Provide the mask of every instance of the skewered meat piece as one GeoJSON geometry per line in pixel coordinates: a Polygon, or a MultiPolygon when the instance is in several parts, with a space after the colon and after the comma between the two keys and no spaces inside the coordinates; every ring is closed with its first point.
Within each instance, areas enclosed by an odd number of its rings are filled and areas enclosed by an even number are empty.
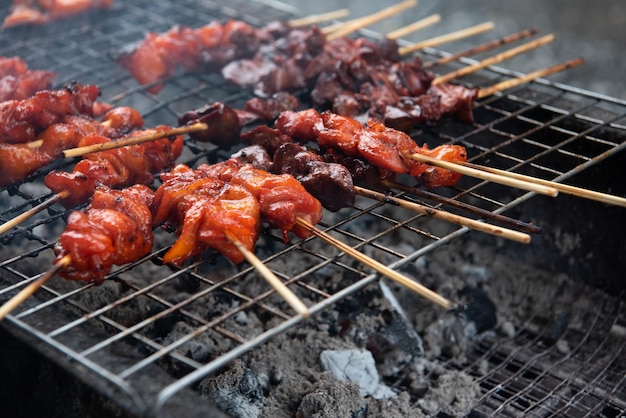
{"type": "Polygon", "coordinates": [[[11,100],[22,100],[30,97],[38,91],[50,88],[52,81],[56,75],[52,72],[40,70],[30,70],[25,62],[20,57],[0,57],[0,102],[11,100]]]}
{"type": "Polygon", "coordinates": [[[252,164],[255,168],[280,174],[289,174],[296,178],[327,210],[336,211],[354,203],[354,188],[350,171],[346,167],[336,164],[327,162],[319,155],[303,146],[292,142],[291,138],[277,130],[264,126],[260,126],[240,136],[243,141],[251,144],[230,157],[246,163],[252,164]]]}
{"type": "Polygon", "coordinates": [[[117,59],[118,64],[127,70],[142,85],[155,84],[149,89],[153,94],[161,90],[163,81],[181,67],[186,71],[207,70],[214,70],[220,68],[230,61],[254,54],[262,42],[266,42],[274,36],[278,36],[275,25],[271,30],[265,29],[256,29],[241,21],[230,20],[222,24],[216,20],[196,29],[187,27],[175,26],[163,33],[148,33],[143,40],[122,52],[117,59]]]}
{"type": "Polygon", "coordinates": [[[88,135],[96,134],[111,138],[118,138],[135,128],[143,126],[143,121],[139,113],[134,108],[114,108],[106,114],[102,123],[90,118],[78,115],[69,115],[64,118],[64,123],[55,123],[44,130],[38,137],[42,144],[37,147],[32,147],[28,144],[10,144],[0,143],[0,158],[3,162],[0,166],[0,187],[6,187],[19,183],[39,169],[62,157],[63,151],[78,146],[82,138],[88,135]]]}
{"type": "Polygon", "coordinates": [[[452,186],[461,178],[460,174],[405,158],[402,152],[419,153],[454,162],[466,162],[467,156],[465,148],[457,145],[442,145],[431,150],[427,146],[419,147],[406,133],[387,127],[379,122],[371,121],[364,125],[353,119],[326,111],[321,115],[314,110],[298,112],[283,112],[276,122],[276,128],[295,139],[308,141],[316,140],[322,149],[336,149],[351,157],[357,156],[364,159],[384,171],[400,174],[405,173],[415,177],[421,184],[428,188],[452,186]]]}
{"type": "Polygon", "coordinates": [[[250,113],[255,116],[255,120],[270,122],[275,120],[283,111],[292,110],[296,110],[300,105],[299,99],[287,92],[278,92],[265,99],[255,97],[247,101],[244,106],[243,111],[250,113]]]}
{"type": "Polygon", "coordinates": [[[258,199],[264,219],[269,223],[270,227],[280,229],[285,242],[289,241],[289,231],[293,232],[298,238],[306,238],[310,236],[311,232],[295,223],[297,218],[301,218],[313,224],[317,224],[322,218],[322,204],[310,194],[306,190],[295,178],[287,174],[275,175],[262,170],[255,169],[252,165],[242,163],[235,159],[230,159],[225,162],[212,165],[203,164],[198,167],[198,171],[203,172],[212,177],[217,177],[224,181],[245,187],[249,191],[258,199]]]}
{"type": "Polygon", "coordinates": [[[178,118],[179,125],[191,125],[197,123],[204,123],[208,124],[208,129],[190,133],[189,136],[194,140],[202,142],[211,142],[219,146],[226,147],[239,142],[241,127],[253,122],[262,121],[266,122],[275,120],[283,111],[293,110],[299,107],[300,103],[298,99],[288,93],[279,93],[267,99],[254,98],[245,103],[244,109],[234,109],[220,102],[209,103],[197,109],[186,112],[178,118]]]}
{"type": "Polygon", "coordinates": [[[254,247],[260,230],[261,215],[259,203],[253,195],[243,187],[226,183],[201,171],[194,170],[184,165],[179,165],[170,172],[162,175],[163,184],[157,190],[153,207],[156,214],[154,220],[155,226],[164,222],[177,226],[178,239],[163,257],[163,262],[178,265],[210,248],[219,252],[236,264],[243,262],[244,258],[242,254],[228,239],[227,234],[232,234],[250,250],[254,247]]]}
{"type": "Polygon", "coordinates": [[[243,134],[241,138],[244,143],[251,144],[231,156],[244,162],[253,164],[257,168],[266,169],[256,165],[257,164],[267,167],[271,167],[271,172],[291,174],[300,181],[300,176],[305,176],[311,171],[305,168],[298,170],[310,161],[315,161],[319,160],[345,167],[350,175],[352,180],[346,179],[344,173],[331,167],[324,175],[326,181],[332,181],[337,184],[323,186],[321,193],[313,182],[305,182],[305,187],[312,194],[329,210],[335,210],[341,208],[342,202],[345,198],[344,206],[353,203],[354,197],[350,197],[348,193],[353,193],[353,183],[386,191],[385,187],[380,186],[380,181],[392,173],[382,171],[369,163],[357,157],[349,157],[333,149],[329,149],[324,153],[293,143],[293,139],[279,130],[263,126],[259,126],[243,134]],[[298,156],[301,160],[297,163],[287,159],[292,155],[298,156]],[[325,190],[340,189],[344,192],[325,193],[325,190]],[[271,157],[272,161],[265,161],[271,157]],[[309,155],[300,154],[305,152],[309,155]],[[277,152],[282,149],[281,154],[277,152]],[[317,152],[317,156],[313,156],[317,152]]]}
{"type": "Polygon", "coordinates": [[[67,279],[94,282],[100,284],[113,265],[120,265],[136,260],[150,251],[153,245],[151,205],[154,193],[146,186],[136,185],[124,190],[111,190],[107,188],[96,189],[89,207],[83,212],[75,211],[70,214],[65,231],[60,236],[55,249],[57,261],[67,255],[71,257],[71,264],[58,274],[67,279]]]}
{"type": "Polygon", "coordinates": [[[268,97],[275,93],[283,91],[294,91],[305,88],[309,85],[311,78],[308,73],[308,67],[324,52],[325,36],[316,26],[304,28],[295,28],[286,33],[282,37],[261,45],[253,57],[241,59],[230,62],[222,68],[222,75],[229,81],[239,86],[246,87],[254,87],[255,94],[262,97],[268,97]]]}
{"type": "Polygon", "coordinates": [[[40,91],[30,98],[22,100],[11,100],[0,103],[0,142],[13,143],[22,143],[32,141],[46,128],[52,124],[62,122],[67,115],[78,115],[93,116],[93,105],[100,93],[100,89],[94,85],[83,85],[79,83],[72,83],[59,90],[46,90],[40,91]]]}
{"type": "Polygon", "coordinates": [[[322,157],[300,145],[293,143],[286,143],[279,147],[274,155],[273,162],[274,171],[278,173],[290,174],[302,184],[306,190],[318,199],[324,207],[332,211],[337,211],[344,207],[353,205],[355,197],[354,192],[354,187],[351,174],[347,168],[341,165],[324,161],[322,157]]]}
{"type": "Polygon", "coordinates": [[[45,24],[62,18],[74,16],[88,11],[92,9],[107,9],[113,6],[113,0],[48,0],[44,1],[30,0],[13,0],[9,15],[5,19],[2,28],[28,24],[45,24]]]}
{"type": "Polygon", "coordinates": [[[276,151],[282,144],[293,141],[290,136],[281,132],[280,130],[266,126],[259,126],[249,131],[241,134],[240,139],[246,144],[262,146],[272,157],[276,151]]]}
{"type": "Polygon", "coordinates": [[[190,125],[198,122],[202,122],[208,124],[208,129],[188,134],[190,138],[202,142],[210,142],[223,147],[230,145],[234,142],[238,141],[240,129],[240,121],[237,112],[230,107],[220,102],[217,102],[212,104],[208,104],[198,109],[187,112],[178,118],[179,125],[190,125]]]}
{"type": "MultiPolygon", "coordinates": [[[[113,188],[125,187],[135,184],[151,184],[155,174],[171,166],[182,152],[183,144],[183,137],[179,135],[172,139],[166,138],[158,140],[111,150],[89,154],[75,165],[73,172],[53,171],[48,174],[44,180],[45,185],[55,193],[67,190],[71,192],[70,196],[60,202],[66,208],[74,207],[86,202],[98,187],[102,185],[113,188]]],[[[109,142],[111,139],[95,134],[85,136],[80,142],[79,146],[109,142]]],[[[134,131],[130,136],[142,135],[146,131],[134,131]]],[[[168,130],[168,126],[158,126],[155,130],[168,130]]]]}
{"type": "Polygon", "coordinates": [[[0,143],[0,177],[0,188],[10,186],[22,181],[39,169],[51,163],[56,158],[37,149],[32,149],[26,144],[10,144],[0,143]]]}
{"type": "Polygon", "coordinates": [[[243,148],[237,152],[231,155],[231,158],[238,160],[245,164],[251,164],[254,168],[270,172],[273,172],[273,161],[267,150],[260,145],[250,145],[243,148]]]}

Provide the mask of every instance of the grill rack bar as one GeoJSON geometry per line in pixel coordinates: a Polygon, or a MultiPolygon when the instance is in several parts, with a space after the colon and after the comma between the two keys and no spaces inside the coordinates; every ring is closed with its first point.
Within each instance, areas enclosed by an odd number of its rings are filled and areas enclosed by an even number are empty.
{"type": "MultiPolygon", "coordinates": [[[[551,91],[545,99],[529,99],[524,96],[531,89],[524,87],[480,101],[476,112],[502,116],[487,123],[478,123],[461,135],[452,135],[444,129],[440,132],[429,131],[424,133],[436,142],[459,142],[481,152],[472,159],[491,158],[513,162],[512,171],[527,167],[563,181],[611,156],[623,151],[626,141],[616,142],[603,138],[603,129],[624,129],[625,101],[538,79],[532,87],[551,91]],[[546,146],[543,155],[554,152],[583,161],[571,169],[561,169],[535,161],[538,157],[520,159],[516,155],[491,147],[485,147],[473,140],[484,132],[500,138],[510,137],[512,133],[497,129],[498,123],[512,120],[535,125],[535,129],[515,134],[510,144],[518,141],[529,145],[544,145],[526,137],[546,129],[571,137],[556,145],[546,146]],[[596,155],[571,152],[562,147],[579,140],[591,140],[607,147],[606,151],[596,155]],[[594,117],[587,112],[605,104],[620,108],[619,113],[607,120],[594,117]],[[586,102],[572,111],[550,104],[568,97],[586,102]],[[560,121],[588,123],[588,128],[581,131],[570,130],[557,126],[560,121]],[[555,117],[547,123],[526,114],[532,111],[551,112],[555,117]],[[503,100],[518,107],[512,112],[498,106],[503,100]]],[[[226,314],[231,317],[245,310],[246,306],[260,307],[283,319],[281,324],[249,339],[243,338],[227,329],[212,328],[240,345],[210,363],[202,364],[174,350],[185,341],[162,345],[133,330],[137,329],[119,323],[105,314],[122,304],[122,300],[93,310],[74,302],[73,297],[84,293],[92,286],[84,286],[68,292],[51,285],[43,289],[51,299],[19,313],[9,321],[12,325],[36,336],[65,355],[92,369],[103,378],[127,393],[139,410],[152,410],[153,406],[140,397],[126,379],[141,371],[145,363],[139,362],[121,371],[112,372],[87,357],[129,335],[159,353],[185,364],[195,371],[165,387],[158,396],[156,412],[160,414],[160,407],[197,377],[206,376],[229,362],[303,321],[269,305],[262,306],[259,302],[273,296],[271,291],[259,295],[259,301],[232,290],[232,297],[249,301],[226,314]],[[85,350],[79,350],[56,338],[93,318],[114,330],[115,336],[85,350]],[[88,315],[59,327],[43,332],[33,327],[29,321],[59,303],[68,304],[88,315]]],[[[331,231],[356,242],[355,246],[383,252],[396,261],[389,263],[394,268],[400,268],[467,234],[469,230],[460,228],[441,236],[415,226],[422,218],[418,215],[399,221],[377,211],[385,206],[378,203],[370,206],[358,206],[353,215],[327,225],[331,231]],[[378,237],[398,230],[407,231],[429,239],[428,244],[411,253],[405,254],[378,242],[378,237]],[[363,237],[349,229],[349,224],[364,216],[372,216],[379,221],[394,225],[390,229],[369,237],[363,237]]],[[[361,271],[342,261],[335,255],[324,254],[297,244],[265,258],[270,261],[295,251],[318,257],[322,261],[296,275],[275,271],[283,280],[293,282],[298,288],[317,295],[320,301],[312,306],[312,312],[319,313],[346,297],[376,281],[378,277],[361,271]],[[302,281],[305,277],[328,266],[332,266],[361,276],[356,282],[333,294],[302,281]]],[[[105,79],[99,84],[112,91],[121,86],[122,92],[111,96],[114,103],[140,101],[145,119],[158,120],[164,115],[174,115],[181,111],[180,103],[206,100],[204,94],[220,87],[219,80],[210,75],[194,75],[200,84],[190,90],[187,76],[178,75],[169,80],[180,92],[167,100],[147,94],[144,88],[136,86],[125,73],[112,69],[113,77],[105,79]]],[[[457,199],[470,198],[488,206],[495,206],[494,212],[502,213],[518,206],[534,197],[532,193],[521,194],[505,201],[492,197],[485,182],[469,183],[454,191],[457,199]]],[[[42,246],[31,251],[31,255],[49,252],[55,234],[37,235],[32,229],[60,221],[65,212],[57,212],[51,221],[39,220],[10,234],[7,243],[24,234],[42,246]]],[[[128,299],[132,301],[145,293],[150,299],[171,309],[173,305],[165,299],[126,279],[112,275],[111,279],[135,291],[128,299]]],[[[0,290],[0,295],[7,294],[32,278],[13,265],[24,258],[0,261],[0,270],[20,278],[22,282],[0,290]]],[[[191,271],[203,263],[173,273],[161,280],[170,283],[187,274],[221,290],[226,288],[202,274],[191,271]]],[[[88,76],[94,69],[77,58],[71,61],[55,60],[60,69],[72,67],[71,75],[80,78],[88,76]]],[[[160,13],[148,11],[139,6],[130,5],[131,12],[139,16],[150,15],[164,29],[170,26],[169,20],[158,17],[160,13]]],[[[496,67],[491,67],[480,74],[493,82],[494,76],[503,78],[520,75],[516,72],[496,67]]],[[[204,150],[192,144],[189,160],[195,162],[202,158],[218,158],[219,151],[204,150]]],[[[226,87],[221,100],[235,105],[248,97],[246,93],[226,87]]],[[[123,46],[125,37],[136,37],[137,29],[129,27],[108,41],[115,46],[123,46]]],[[[239,16],[238,9],[222,7],[212,2],[203,2],[207,9],[220,12],[222,16],[239,16]]],[[[190,321],[207,328],[208,322],[194,313],[173,309],[190,321]]],[[[12,211],[31,205],[32,196],[17,189],[17,196],[23,199],[12,211]]],[[[47,56],[46,47],[27,46],[33,55],[47,56]]],[[[121,268],[116,275],[131,274],[139,262],[121,268]]],[[[234,281],[251,272],[247,270],[228,277],[227,281],[234,281]]],[[[159,261],[160,250],[145,258],[155,264],[159,261]]],[[[259,18],[245,14],[243,19],[259,24],[263,23],[259,18]]],[[[69,37],[83,35],[84,31],[80,29],[69,33],[69,37]]],[[[144,359],[146,365],[157,359],[157,354],[144,359]]],[[[102,53],[96,49],[86,50],[93,56],[102,53]]],[[[502,398],[502,409],[512,401],[502,398]]],[[[427,49],[426,53],[437,55],[439,51],[427,49]]],[[[8,216],[11,211],[2,211],[0,217],[8,216]]],[[[622,378],[614,390],[625,384],[622,378]]],[[[473,63],[471,59],[462,59],[463,63],[473,63]]],[[[38,39],[44,42],[48,36],[43,35],[38,39]]],[[[267,240],[279,241],[274,235],[267,240]]]]}

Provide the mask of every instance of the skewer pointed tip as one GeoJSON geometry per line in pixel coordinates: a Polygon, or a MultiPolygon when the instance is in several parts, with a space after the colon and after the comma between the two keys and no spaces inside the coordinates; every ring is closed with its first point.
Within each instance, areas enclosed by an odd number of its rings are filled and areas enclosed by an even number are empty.
{"type": "Polygon", "coordinates": [[[71,263],[71,256],[66,255],[54,264],[49,270],[36,280],[23,289],[0,307],[0,321],[2,320],[10,313],[34,293],[57,273],[57,272],[71,263]]]}

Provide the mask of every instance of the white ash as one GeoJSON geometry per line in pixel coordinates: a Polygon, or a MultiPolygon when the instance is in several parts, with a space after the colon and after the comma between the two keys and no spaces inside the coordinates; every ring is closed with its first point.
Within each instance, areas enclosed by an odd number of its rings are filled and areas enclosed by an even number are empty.
{"type": "Polygon", "coordinates": [[[359,386],[361,397],[370,396],[376,399],[382,399],[395,397],[395,393],[387,386],[381,383],[378,373],[376,369],[376,364],[371,352],[364,350],[353,350],[325,350],[320,355],[320,362],[324,370],[330,372],[337,380],[354,382],[359,386]]]}

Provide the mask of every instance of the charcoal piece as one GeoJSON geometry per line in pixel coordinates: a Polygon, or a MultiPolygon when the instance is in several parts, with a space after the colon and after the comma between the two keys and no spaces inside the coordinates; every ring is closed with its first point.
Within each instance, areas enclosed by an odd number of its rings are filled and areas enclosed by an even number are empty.
{"type": "Polygon", "coordinates": [[[479,288],[469,286],[462,289],[459,296],[465,301],[464,305],[459,308],[456,313],[463,316],[469,321],[475,324],[477,333],[481,333],[492,328],[497,324],[496,307],[492,300],[479,288]]]}
{"type": "Polygon", "coordinates": [[[366,418],[368,415],[368,406],[365,400],[360,396],[358,387],[353,383],[345,383],[334,381],[322,381],[307,394],[303,398],[297,410],[296,416],[300,418],[314,418],[318,417],[333,418],[342,418],[346,417],[355,418],[366,418]]]}
{"type": "Polygon", "coordinates": [[[262,385],[256,375],[240,361],[235,361],[230,369],[216,377],[208,378],[204,380],[200,383],[200,390],[222,410],[230,416],[236,418],[252,418],[260,416],[263,397],[262,385]]]}

